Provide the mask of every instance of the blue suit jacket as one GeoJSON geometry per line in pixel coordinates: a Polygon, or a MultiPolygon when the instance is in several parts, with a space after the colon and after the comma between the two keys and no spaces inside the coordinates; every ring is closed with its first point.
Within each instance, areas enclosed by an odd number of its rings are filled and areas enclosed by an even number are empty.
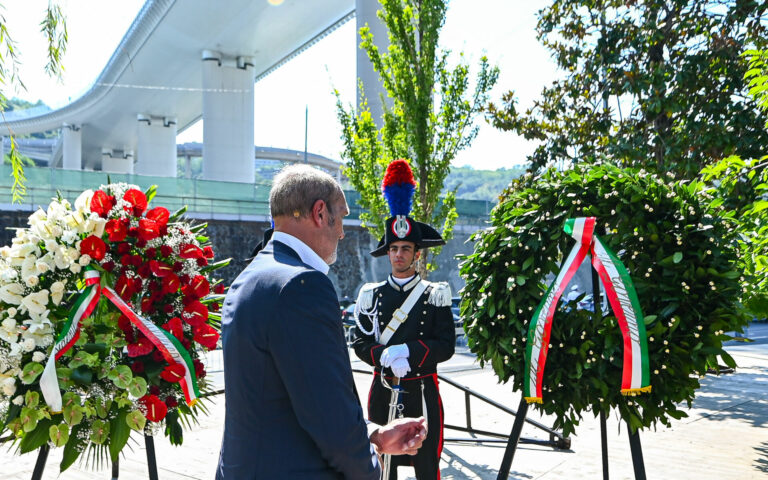
{"type": "Polygon", "coordinates": [[[303,263],[296,252],[281,242],[274,242],[258,254],[232,285],[224,301],[222,320],[222,332],[225,386],[225,427],[216,480],[285,479],[345,479],[378,480],[379,465],[372,460],[364,415],[356,394],[335,291],[327,276],[303,263]]]}

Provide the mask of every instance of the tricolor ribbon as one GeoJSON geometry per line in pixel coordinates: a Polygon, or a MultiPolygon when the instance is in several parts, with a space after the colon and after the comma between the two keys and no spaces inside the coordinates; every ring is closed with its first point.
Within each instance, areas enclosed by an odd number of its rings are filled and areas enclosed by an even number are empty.
{"type": "MultiPolygon", "coordinates": [[[[549,344],[552,321],[560,298],[568,284],[584,260],[589,255],[604,287],[610,304],[622,332],[624,349],[621,393],[626,396],[651,391],[647,343],[644,319],[633,283],[626,269],[618,258],[594,233],[596,221],[594,217],[567,219],[563,230],[576,239],[577,243],[569,254],[555,280],[550,286],[535,312],[528,331],[524,388],[524,398],[529,403],[542,403],[542,393],[543,375],[549,344]]],[[[599,295],[595,293],[594,303],[599,301],[599,295]]]]}
{"type": "Polygon", "coordinates": [[[111,288],[100,284],[100,274],[96,269],[86,268],[85,275],[86,287],[76,301],[61,333],[50,354],[45,368],[40,378],[40,387],[46,402],[55,414],[62,410],[62,400],[55,368],[55,362],[72,347],[79,338],[81,321],[93,312],[102,294],[110,300],[159,350],[168,364],[181,364],[186,370],[180,382],[187,404],[193,406],[200,395],[197,384],[193,362],[187,351],[174,336],[134,312],[132,308],[111,288]]]}

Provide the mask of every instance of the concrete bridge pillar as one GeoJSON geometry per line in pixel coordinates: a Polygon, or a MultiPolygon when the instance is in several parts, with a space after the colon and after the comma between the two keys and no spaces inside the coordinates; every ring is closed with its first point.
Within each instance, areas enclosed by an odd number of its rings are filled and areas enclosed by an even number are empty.
{"type": "Polygon", "coordinates": [[[135,173],[142,175],[169,177],[176,177],[177,171],[177,154],[176,145],[177,123],[175,117],[152,117],[140,113],[137,117],[138,124],[137,137],[137,160],[135,168],[135,173]]]}
{"type": "Polygon", "coordinates": [[[124,151],[105,148],[102,151],[102,172],[133,174],[134,172],[134,160],[132,151],[124,151]]]}
{"type": "Polygon", "coordinates": [[[81,130],[80,125],[72,125],[66,124],[61,127],[62,143],[62,168],[73,170],[82,170],[82,153],[81,130]]]}
{"type": "Polygon", "coordinates": [[[254,76],[252,60],[247,57],[229,58],[218,52],[204,51],[202,56],[203,66],[203,153],[202,179],[252,183],[255,177],[254,154],[254,76]]]}
{"type": "Polygon", "coordinates": [[[356,16],[357,32],[355,38],[357,48],[356,60],[357,78],[363,83],[364,93],[357,89],[357,109],[362,99],[362,92],[367,98],[372,117],[379,128],[383,125],[381,119],[384,111],[381,101],[382,94],[386,99],[386,93],[379,79],[379,75],[374,70],[365,50],[359,47],[360,42],[359,29],[368,24],[376,45],[380,52],[387,52],[389,44],[388,33],[386,26],[376,15],[380,5],[379,1],[363,0],[356,0],[356,16]]]}

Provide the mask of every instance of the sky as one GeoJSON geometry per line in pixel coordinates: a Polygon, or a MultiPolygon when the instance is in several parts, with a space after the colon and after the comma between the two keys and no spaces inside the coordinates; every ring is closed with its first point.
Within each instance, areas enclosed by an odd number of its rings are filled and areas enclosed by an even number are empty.
{"type": "MultiPolygon", "coordinates": [[[[354,103],[356,79],[355,52],[358,42],[353,19],[276,71],[255,84],[255,143],[259,145],[304,150],[305,110],[308,110],[308,151],[339,160],[342,146],[333,89],[338,89],[345,103],[354,103]]],[[[63,61],[65,71],[60,81],[46,77],[44,70],[46,44],[39,28],[48,0],[11,0],[3,3],[5,19],[12,39],[17,43],[21,65],[19,74],[27,90],[5,91],[6,96],[16,96],[34,102],[39,99],[54,108],[63,106],[85,93],[104,67],[143,4],[144,0],[63,0],[59,2],[67,18],[69,42],[63,61]]],[[[491,100],[499,103],[503,93],[514,89],[521,109],[531,106],[543,87],[557,75],[554,62],[535,38],[536,12],[548,3],[544,0],[451,0],[441,38],[441,46],[453,52],[451,65],[455,65],[460,51],[474,72],[483,54],[500,69],[499,81],[491,93],[491,100]]],[[[499,131],[479,118],[480,132],[471,147],[459,153],[452,165],[486,169],[508,168],[523,163],[535,145],[511,133],[499,131]]],[[[177,142],[202,142],[202,121],[177,135],[177,142]]]]}

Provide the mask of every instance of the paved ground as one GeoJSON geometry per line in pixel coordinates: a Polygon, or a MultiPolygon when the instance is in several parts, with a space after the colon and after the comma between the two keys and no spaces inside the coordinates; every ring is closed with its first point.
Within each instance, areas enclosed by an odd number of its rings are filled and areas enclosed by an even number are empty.
{"type": "MultiPolygon", "coordinates": [[[[741,366],[736,373],[705,378],[688,418],[675,422],[672,427],[641,433],[641,440],[648,479],[704,480],[708,479],[729,480],[768,479],[768,324],[754,324],[747,334],[757,342],[748,344],[732,343],[727,348],[741,366]]],[[[571,449],[566,451],[531,445],[519,445],[509,478],[518,480],[601,479],[600,431],[597,419],[585,417],[572,441],[571,449]]],[[[184,448],[173,447],[162,437],[155,438],[160,478],[164,480],[212,479],[218,454],[224,410],[222,397],[210,404],[211,414],[185,435],[184,448]]],[[[442,459],[442,473],[445,480],[496,479],[504,451],[505,444],[489,445],[464,442],[446,444],[442,459]]],[[[498,384],[491,371],[479,369],[466,349],[461,349],[441,373],[511,408],[517,408],[520,397],[507,386],[498,384]]],[[[626,429],[614,415],[608,422],[610,476],[614,479],[634,479],[633,470],[626,429]]],[[[514,418],[473,399],[472,404],[472,421],[475,428],[508,434],[514,418]]],[[[29,479],[35,460],[35,455],[15,457],[4,448],[0,450],[0,480],[29,479]]],[[[59,477],[57,465],[61,454],[59,449],[51,453],[44,479],[110,479],[109,469],[94,472],[77,464],[59,477]]],[[[148,479],[144,444],[136,442],[121,462],[121,479],[148,479]]],[[[446,408],[446,423],[465,425],[464,394],[443,382],[441,390],[446,408]]],[[[548,435],[527,424],[523,431],[523,437],[546,439],[548,435]]],[[[356,381],[364,399],[370,380],[368,375],[356,374],[356,381]]],[[[413,479],[413,470],[402,468],[399,473],[401,479],[413,479]]],[[[468,438],[468,434],[446,431],[446,438],[468,438]]],[[[530,415],[546,424],[551,424],[551,420],[530,415]]],[[[212,357],[210,364],[215,367],[217,359],[212,357]]],[[[355,368],[363,368],[362,364],[354,362],[355,368]]]]}

